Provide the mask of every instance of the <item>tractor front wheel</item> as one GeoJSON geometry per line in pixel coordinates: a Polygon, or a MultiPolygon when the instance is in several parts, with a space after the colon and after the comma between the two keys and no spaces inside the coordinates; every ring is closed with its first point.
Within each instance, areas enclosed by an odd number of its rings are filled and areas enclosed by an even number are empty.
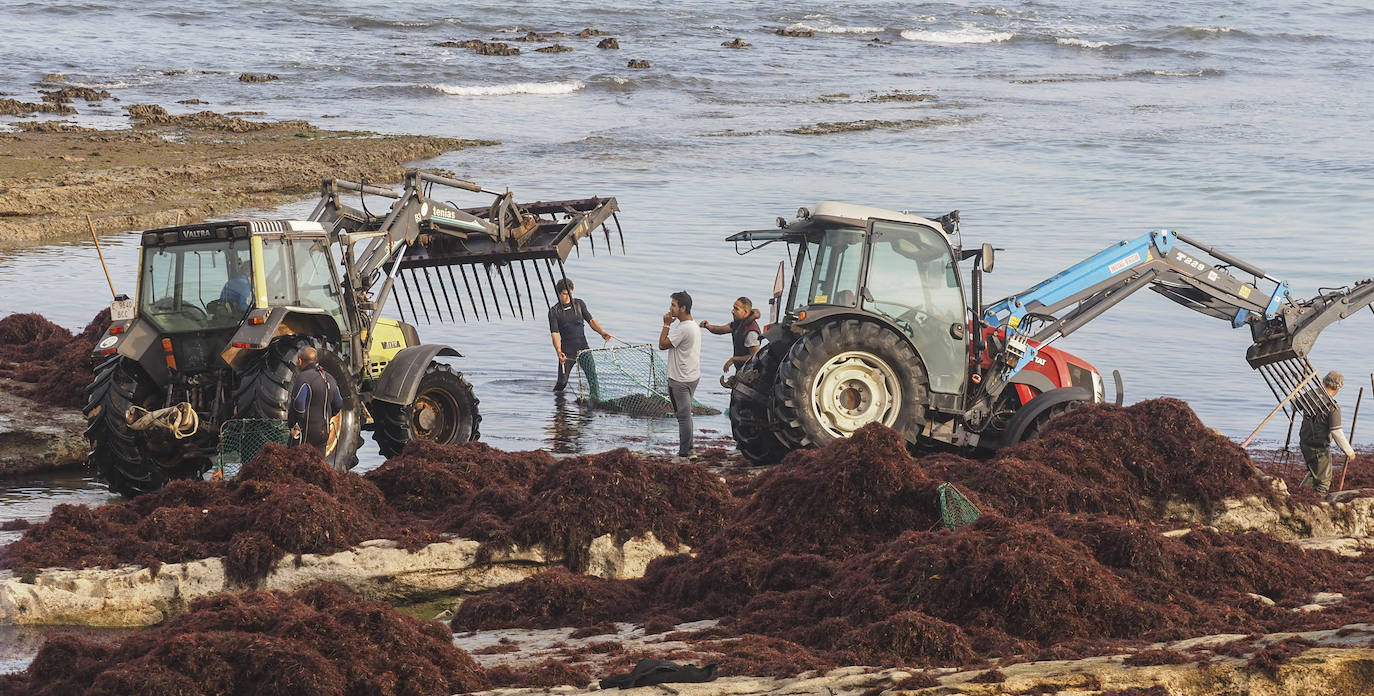
{"type": "Polygon", "coordinates": [[[751,463],[758,465],[775,463],[789,451],[776,434],[772,420],[771,398],[779,364],[787,352],[787,345],[771,342],[761,347],[738,371],[731,393],[729,413],[733,436],[739,452],[751,463]]]}
{"type": "Polygon", "coordinates": [[[901,432],[910,445],[917,442],[925,423],[926,373],[911,344],[889,329],[872,322],[848,319],[827,324],[805,335],[793,345],[779,367],[773,398],[774,421],[782,442],[791,448],[818,447],[848,436],[869,423],[879,422],[901,432]]]}
{"type": "Polygon", "coordinates": [[[374,438],[382,455],[387,458],[398,455],[408,441],[420,439],[446,444],[477,440],[481,418],[473,389],[462,374],[443,363],[431,361],[420,381],[412,404],[402,405],[373,400],[371,407],[374,423],[374,438]]]}

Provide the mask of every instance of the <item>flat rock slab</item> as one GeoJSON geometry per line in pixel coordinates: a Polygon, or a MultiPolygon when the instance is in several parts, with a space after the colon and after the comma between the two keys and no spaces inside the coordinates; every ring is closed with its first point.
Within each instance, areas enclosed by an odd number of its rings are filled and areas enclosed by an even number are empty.
{"type": "MultiPolygon", "coordinates": [[[[222,559],[214,558],[189,562],[162,565],[158,572],[133,566],[111,569],[46,569],[31,577],[16,577],[11,573],[0,578],[0,624],[75,624],[97,626],[150,626],[184,610],[196,598],[247,589],[227,578],[222,559]]],[[[291,591],[319,582],[334,582],[368,598],[394,602],[409,601],[443,594],[479,592],[528,577],[562,562],[562,557],[539,548],[510,550],[494,553],[489,563],[477,562],[479,541],[456,539],[429,545],[413,552],[398,548],[393,540],[373,540],[343,552],[328,555],[306,554],[284,557],[257,587],[261,589],[291,591]]],[[[652,558],[688,551],[686,547],[670,550],[650,534],[618,544],[609,534],[593,541],[588,574],[617,579],[639,578],[652,558]]]]}
{"type": "Polygon", "coordinates": [[[0,478],[11,477],[79,465],[85,460],[89,447],[84,435],[85,419],[79,411],[61,408],[42,408],[32,401],[7,391],[15,383],[9,380],[0,380],[0,478]]]}

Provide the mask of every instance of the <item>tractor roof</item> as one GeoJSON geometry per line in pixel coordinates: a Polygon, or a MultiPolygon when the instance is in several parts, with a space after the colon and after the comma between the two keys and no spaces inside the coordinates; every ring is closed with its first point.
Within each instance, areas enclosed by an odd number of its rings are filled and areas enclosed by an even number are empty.
{"type": "Polygon", "coordinates": [[[326,231],[320,223],[312,221],[290,220],[233,220],[208,222],[149,230],[142,233],[142,246],[159,246],[209,241],[219,239],[245,239],[253,235],[264,235],[297,234],[308,237],[325,235],[326,231]]]}
{"type": "Polygon", "coordinates": [[[903,212],[893,211],[875,207],[831,201],[823,201],[815,205],[799,209],[796,220],[810,220],[831,225],[866,227],[870,219],[877,219],[922,224],[941,230],[941,225],[933,220],[903,212]]]}

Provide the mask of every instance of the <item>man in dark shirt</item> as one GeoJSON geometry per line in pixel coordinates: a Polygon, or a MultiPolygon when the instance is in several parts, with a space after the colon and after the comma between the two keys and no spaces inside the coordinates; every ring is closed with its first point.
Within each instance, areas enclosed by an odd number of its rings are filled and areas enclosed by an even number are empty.
{"type": "MultiPolygon", "coordinates": [[[[1329,449],[1333,439],[1347,457],[1346,466],[1353,457],[1355,452],[1347,440],[1342,428],[1340,407],[1337,403],[1327,415],[1317,418],[1310,418],[1305,413],[1300,430],[1300,446],[1309,472],[1300,485],[1312,489],[1319,494],[1327,494],[1332,475],[1332,463],[1329,449]]],[[[1322,378],[1322,385],[1333,398],[1343,385],[1343,375],[1333,371],[1322,378]]]]}
{"type": "Polygon", "coordinates": [[[288,421],[292,429],[292,442],[309,444],[324,453],[328,443],[331,418],[343,408],[343,400],[335,379],[318,364],[318,352],[314,347],[307,346],[300,349],[297,358],[299,370],[290,387],[291,403],[288,421]]]}
{"type": "Polygon", "coordinates": [[[558,281],[555,286],[558,298],[558,302],[549,308],[549,325],[553,345],[559,361],[558,378],[553,391],[564,391],[579,352],[588,348],[584,327],[589,324],[606,342],[614,337],[604,330],[592,316],[583,301],[572,297],[573,285],[571,280],[564,278],[558,281]]]}
{"type": "MultiPolygon", "coordinates": [[[[713,325],[704,320],[699,323],[701,327],[714,334],[732,333],[733,345],[733,353],[731,358],[725,362],[722,372],[728,374],[733,366],[737,370],[757,352],[760,346],[761,331],[756,320],[761,316],[748,297],[739,297],[732,305],[732,321],[727,325],[713,325]]],[[[734,386],[734,375],[727,378],[724,373],[720,379],[721,385],[728,389],[734,386]]]]}

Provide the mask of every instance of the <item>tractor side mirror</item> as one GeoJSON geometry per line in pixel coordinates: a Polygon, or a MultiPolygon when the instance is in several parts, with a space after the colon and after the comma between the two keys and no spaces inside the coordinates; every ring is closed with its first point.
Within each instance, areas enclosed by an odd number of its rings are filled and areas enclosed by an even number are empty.
{"type": "Polygon", "coordinates": [[[994,266],[994,250],[991,244],[983,242],[980,257],[981,269],[983,273],[992,273],[994,266]]]}

